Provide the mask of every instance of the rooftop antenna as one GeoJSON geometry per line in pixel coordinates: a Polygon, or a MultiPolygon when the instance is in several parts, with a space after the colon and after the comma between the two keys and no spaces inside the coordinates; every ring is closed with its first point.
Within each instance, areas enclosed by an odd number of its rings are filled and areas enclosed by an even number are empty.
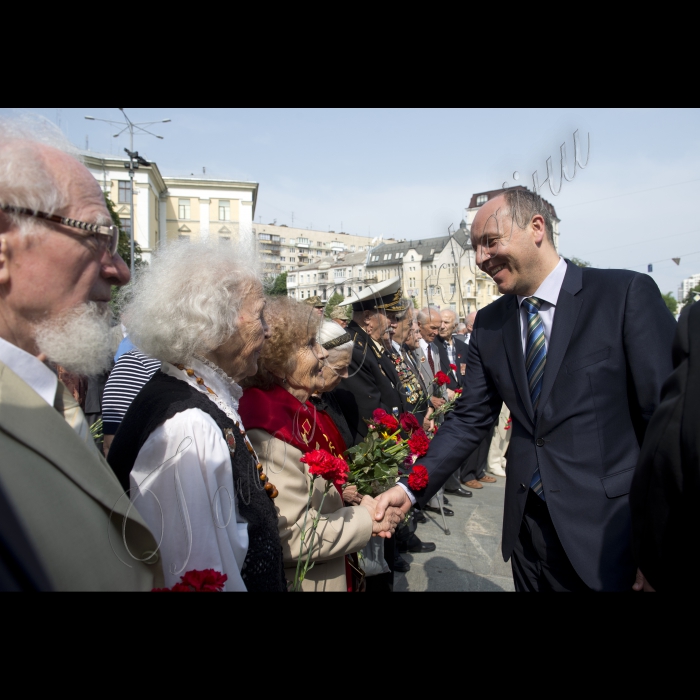
{"type": "Polygon", "coordinates": [[[99,121],[120,127],[123,127],[119,132],[113,135],[114,139],[118,137],[128,129],[130,138],[130,149],[124,149],[129,156],[129,163],[125,163],[123,166],[129,170],[131,188],[130,197],[130,266],[132,278],[135,270],[134,265],[134,217],[133,194],[133,180],[134,170],[138,169],[139,165],[151,165],[148,161],[139,156],[138,152],[133,152],[133,139],[135,131],[142,132],[162,140],[164,137],[154,133],[142,127],[163,123],[169,123],[171,119],[166,119],[148,122],[135,123],[130,120],[123,108],[119,108],[125,121],[121,121],[107,120],[90,116],[85,116],[85,120],[95,121],[99,121]]]}

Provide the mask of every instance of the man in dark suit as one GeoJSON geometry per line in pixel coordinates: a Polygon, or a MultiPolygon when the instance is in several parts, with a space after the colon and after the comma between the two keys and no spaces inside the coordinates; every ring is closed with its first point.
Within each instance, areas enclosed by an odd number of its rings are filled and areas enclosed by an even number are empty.
{"type": "Polygon", "coordinates": [[[661,402],[649,424],[630,492],[634,551],[641,573],[634,587],[642,590],[677,591],[687,589],[695,579],[697,564],[694,549],[700,538],[700,522],[697,516],[700,493],[700,357],[700,303],[696,302],[684,308],[680,317],[673,352],[674,371],[664,384],[661,402]]]}
{"type": "Polygon", "coordinates": [[[551,217],[546,203],[530,191],[511,189],[484,204],[474,219],[471,236],[479,268],[493,278],[504,297],[479,310],[470,342],[468,359],[469,379],[461,400],[441,428],[422,463],[428,471],[428,486],[414,493],[407,484],[400,484],[380,496],[375,517],[380,519],[387,504],[408,508],[413,500],[424,504],[491,429],[504,401],[512,415],[509,469],[506,485],[502,550],[505,561],[510,559],[517,591],[596,590],[630,590],[635,580],[636,565],[631,548],[630,487],[646,426],[659,401],[661,386],[671,369],[671,345],[676,325],[652,279],[645,275],[623,270],[582,269],[560,258],[554,247],[551,217]]]}

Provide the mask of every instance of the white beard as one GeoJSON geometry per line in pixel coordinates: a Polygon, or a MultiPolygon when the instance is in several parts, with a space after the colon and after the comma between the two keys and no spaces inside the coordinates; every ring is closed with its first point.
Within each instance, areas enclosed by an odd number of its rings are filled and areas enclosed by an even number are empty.
{"type": "Polygon", "coordinates": [[[122,338],[119,325],[112,327],[111,323],[113,315],[109,306],[104,303],[88,302],[49,320],[38,323],[35,327],[35,341],[40,352],[45,353],[48,359],[61,366],[68,371],[89,376],[95,376],[107,371],[111,368],[113,356],[122,338]]]}

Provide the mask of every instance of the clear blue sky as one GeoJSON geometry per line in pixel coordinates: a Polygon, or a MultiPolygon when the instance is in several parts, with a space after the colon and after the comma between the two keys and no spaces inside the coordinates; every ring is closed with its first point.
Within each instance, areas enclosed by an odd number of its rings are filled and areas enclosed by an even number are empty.
{"type": "MultiPolygon", "coordinates": [[[[533,171],[546,178],[545,158],[551,156],[558,177],[560,143],[565,141],[571,162],[573,158],[573,133],[577,128],[584,139],[590,132],[591,156],[587,169],[578,171],[573,181],[564,183],[559,197],[551,196],[545,185],[544,195],[555,207],[561,220],[561,254],[583,258],[600,267],[624,267],[645,272],[647,263],[654,262],[653,276],[663,292],[676,291],[680,280],[700,271],[700,225],[687,212],[700,193],[700,110],[576,110],[467,109],[449,110],[149,109],[125,108],[131,119],[138,122],[171,118],[172,122],[151,127],[165,139],[137,136],[134,147],[167,175],[201,174],[204,166],[208,177],[252,179],[260,183],[256,221],[292,224],[305,227],[346,232],[412,239],[444,235],[449,224],[458,225],[472,193],[500,187],[504,183],[531,185],[533,171]],[[680,267],[670,260],[681,256],[680,267]],[[521,173],[517,183],[513,171],[521,173]]],[[[87,115],[119,121],[121,114],[116,108],[24,109],[0,111],[38,113],[57,123],[76,145],[104,153],[123,153],[129,137],[112,138],[116,128],[83,119],[87,115]]]]}

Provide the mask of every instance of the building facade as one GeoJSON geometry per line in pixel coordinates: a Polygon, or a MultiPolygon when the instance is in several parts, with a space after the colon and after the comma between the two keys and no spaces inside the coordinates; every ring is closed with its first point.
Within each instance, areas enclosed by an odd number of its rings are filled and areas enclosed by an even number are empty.
{"type": "MultiPolygon", "coordinates": [[[[148,262],[153,251],[160,245],[173,240],[215,240],[223,244],[253,240],[253,223],[259,183],[252,182],[191,177],[164,177],[155,162],[147,166],[141,165],[135,170],[133,182],[134,240],[142,248],[144,260],[148,262]]],[[[85,164],[114,203],[124,229],[129,234],[131,226],[131,182],[127,167],[129,159],[110,156],[102,156],[88,152],[82,154],[85,164]]]]}
{"type": "Polygon", "coordinates": [[[299,269],[316,261],[334,262],[339,256],[365,252],[376,244],[377,239],[348,233],[331,231],[322,231],[290,227],[285,225],[267,224],[254,224],[254,234],[258,244],[264,271],[268,275],[274,275],[299,269]]]}

